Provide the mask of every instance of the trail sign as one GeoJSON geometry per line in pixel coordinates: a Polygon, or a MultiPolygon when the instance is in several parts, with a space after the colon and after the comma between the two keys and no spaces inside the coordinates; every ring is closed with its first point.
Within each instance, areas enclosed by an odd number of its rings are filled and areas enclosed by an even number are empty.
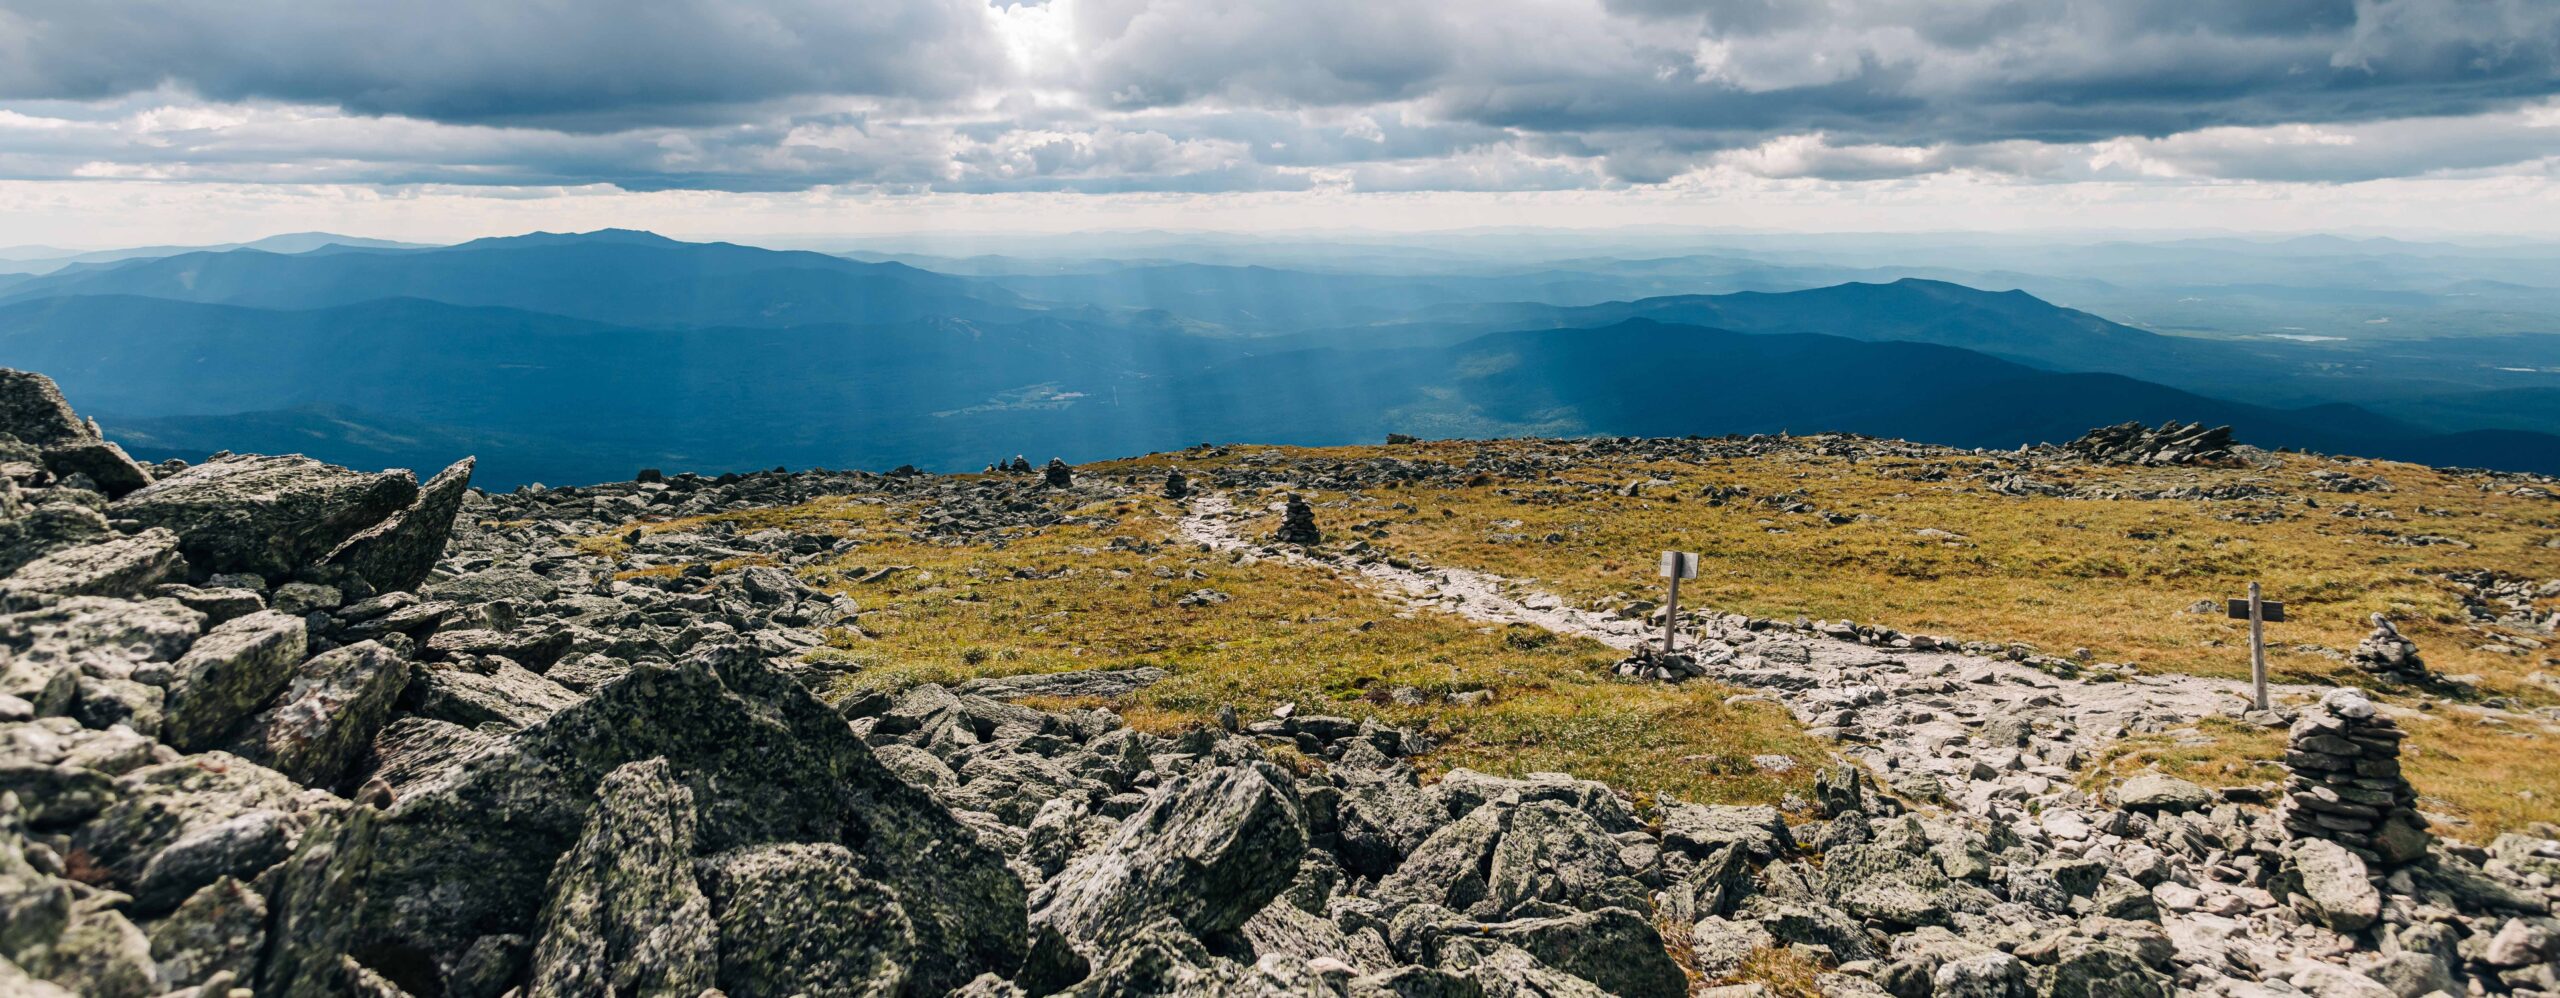
{"type": "Polygon", "coordinates": [[[1699,556],[1695,553],[1671,551],[1661,553],[1659,574],[1669,579],[1669,590],[1665,608],[1662,653],[1666,658],[1674,653],[1680,584],[1682,580],[1696,578],[1699,556]]]}
{"type": "Polygon", "coordinates": [[[2245,600],[2237,599],[2227,601],[2228,614],[2235,619],[2243,619],[2249,622],[2253,708],[2259,712],[2271,709],[2267,689],[2267,670],[2265,656],[2264,623],[2284,621],[2282,602],[2263,600],[2260,584],[2254,581],[2248,584],[2248,594],[2245,600]]]}
{"type": "MultiPolygon", "coordinates": [[[[2285,622],[2284,603],[2277,601],[2260,600],[2258,605],[2260,612],[2260,621],[2271,623],[2285,622]]],[[[2228,616],[2232,619],[2245,620],[2250,619],[2249,601],[2245,599],[2227,599],[2228,616]]]]}

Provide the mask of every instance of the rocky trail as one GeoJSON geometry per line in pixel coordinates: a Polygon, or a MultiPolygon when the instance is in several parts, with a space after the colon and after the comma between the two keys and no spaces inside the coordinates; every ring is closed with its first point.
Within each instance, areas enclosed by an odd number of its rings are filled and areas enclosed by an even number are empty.
{"type": "MultiPolygon", "coordinates": [[[[1678,640],[1697,673],[1783,705],[1812,731],[1840,741],[1841,754],[1905,797],[2060,857],[2125,863],[2151,895],[2151,910],[2195,991],[2256,995],[2269,983],[2315,994],[2358,994],[2370,980],[2334,975],[2336,964],[2356,949],[2349,940],[2288,916],[2244,850],[2211,850],[2202,862],[2165,875],[2158,826],[2182,814],[2223,844],[2264,836],[2246,805],[2273,804],[2273,794],[2213,792],[2166,777],[2131,780],[2103,800],[2072,789],[2078,769],[2099,750],[2130,735],[2172,732],[2213,716],[2285,725],[2303,713],[2254,714],[2247,684],[2201,677],[2109,673],[2104,682],[2059,677],[2016,660],[1930,648],[1876,647],[1845,626],[1762,620],[1694,607],[1684,609],[1678,640]],[[2260,982],[2214,981],[2213,970],[2241,968],[2260,982]],[[2159,821],[2128,822],[2138,812],[2159,821]]],[[[1249,552],[1327,568],[1417,605],[1493,624],[1523,624],[1588,638],[1631,653],[1660,647],[1661,622],[1575,608],[1552,594],[1491,573],[1345,555],[1245,536],[1241,525],[1269,511],[1240,509],[1224,494],[1194,493],[1178,529],[1184,539],[1216,550],[1249,552]]],[[[2450,978],[2408,971],[2414,961],[2395,956],[2377,965],[2390,984],[2375,994],[2427,995],[2450,978]]],[[[2325,689],[2272,684],[2269,694],[2279,702],[2323,699],[2325,689]]]]}
{"type": "MultiPolygon", "coordinates": [[[[2032,718],[2053,734],[2033,734],[2031,747],[2046,759],[2067,760],[2133,733],[2154,733],[2215,716],[2236,717],[2249,706],[2249,689],[2242,683],[2190,676],[2138,675],[2099,683],[2058,677],[2012,660],[1949,651],[1877,647],[1802,628],[1692,606],[1685,610],[1678,640],[1709,677],[1779,700],[1807,723],[1853,744],[1845,753],[1889,774],[1907,773],[1963,784],[2017,779],[1998,771],[1978,776],[1964,732],[1991,717],[2032,718]],[[1952,679],[1963,692],[1962,704],[1950,704],[1945,683],[1910,683],[1911,679],[1952,679]],[[1842,710],[1874,721],[1843,725],[1842,710]]],[[[1571,607],[1558,597],[1517,581],[1461,568],[1413,567],[1292,548],[1273,552],[1284,559],[1331,568],[1416,604],[1490,623],[1527,625],[1592,639],[1627,652],[1660,647],[1661,623],[1571,607]]],[[[1229,552],[1268,547],[1241,534],[1238,524],[1250,517],[1222,494],[1195,496],[1179,528],[1184,539],[1229,552]]],[[[2273,684],[2270,696],[2315,699],[2321,689],[2273,684]]]]}
{"type": "MultiPolygon", "coordinates": [[[[470,488],[468,459],[430,477],[339,468],[298,456],[219,455],[200,464],[132,462],[38,375],[0,370],[0,994],[127,996],[971,995],[1563,996],[1770,993],[1745,968],[1785,960],[1824,994],[1858,996],[2560,994],[2560,840],[2512,833],[2486,848],[2434,841],[2415,825],[2393,725],[2358,697],[2329,697],[2293,724],[2295,778],[2256,799],[2148,778],[2089,795],[2070,783],[2078,755],[2107,738],[2219,709],[2217,689],[2091,683],[2106,699],[2014,663],[1837,641],[1729,617],[1696,628],[1720,678],[1787,705],[1864,765],[1826,768],[1800,809],[1655,802],[1564,774],[1419,776],[1429,734],[1326,714],[1243,718],[1152,734],[1099,707],[1035,710],[1024,697],[1119,699],[1184,666],[1012,676],[842,696],[823,648],[883,609],[813,587],[863,542],[721,518],[832,497],[897,506],[909,537],[962,543],[1095,515],[1135,489],[1060,464],[973,477],[816,471],[673,477],[494,494],[470,488]],[[625,537],[621,561],[583,542],[625,537]]],[[[1632,623],[1590,618],[1476,575],[1377,574],[1377,585],[1557,629],[1633,640],[1632,623]]],[[[1299,559],[1316,549],[1236,538],[1226,475],[1204,484],[1185,529],[1204,543],[1299,559]]]]}

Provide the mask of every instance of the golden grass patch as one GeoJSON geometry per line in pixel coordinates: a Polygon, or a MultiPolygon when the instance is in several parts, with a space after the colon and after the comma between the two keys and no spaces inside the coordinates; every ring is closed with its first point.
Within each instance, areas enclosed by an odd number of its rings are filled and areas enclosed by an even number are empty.
{"type": "MultiPolygon", "coordinates": [[[[1211,552],[1173,539],[1180,506],[1145,496],[1071,510],[1068,524],[1006,532],[1000,545],[919,540],[903,530],[918,510],[861,499],[830,499],[800,507],[724,516],[744,531],[772,526],[858,538],[855,548],[831,562],[801,569],[802,578],[860,603],[862,635],[837,634],[814,656],[847,669],[838,693],[1005,675],[1156,666],[1174,676],[1113,707],[1141,729],[1168,732],[1212,720],[1219,707],[1232,705],[1249,720],[1289,703],[1299,712],[1370,718],[1431,733],[1440,747],[1423,762],[1434,773],[1461,766],[1504,775],[1556,770],[1640,793],[1704,802],[1775,802],[1805,788],[1830,751],[1778,707],[1724,704],[1737,690],[1705,682],[1672,686],[1622,681],[1607,674],[1618,653],[1596,642],[1522,628],[1498,628],[1391,600],[1319,568],[1211,552]],[[891,564],[904,569],[872,582],[858,581],[891,564]]],[[[699,529],[699,520],[636,525],[644,533],[699,529]]]]}

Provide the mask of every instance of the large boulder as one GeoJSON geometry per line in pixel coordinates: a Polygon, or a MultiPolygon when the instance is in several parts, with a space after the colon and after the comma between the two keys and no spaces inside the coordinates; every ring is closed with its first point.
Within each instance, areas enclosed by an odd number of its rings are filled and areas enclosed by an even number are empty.
{"type": "MultiPolygon", "coordinates": [[[[111,529],[103,511],[103,504],[81,501],[86,496],[70,494],[70,490],[44,490],[29,492],[19,489],[14,480],[0,474],[0,572],[12,572],[31,561],[55,551],[109,538],[111,529]]],[[[0,454],[5,454],[5,441],[0,441],[0,454]]]]}
{"type": "Polygon", "coordinates": [[[308,786],[333,786],[352,773],[410,680],[410,663],[380,643],[367,641],[321,653],[298,666],[276,705],[256,717],[243,740],[242,751],[308,786]]]}
{"type": "Polygon", "coordinates": [[[1663,807],[1660,812],[1661,834],[1665,848],[1702,858],[1729,846],[1764,863],[1791,853],[1796,845],[1781,813],[1769,806],[1677,805],[1663,807]]]}
{"type": "Polygon", "coordinates": [[[937,992],[958,987],[985,972],[1011,973],[1025,949],[1025,890],[1003,859],[929,796],[892,775],[834,712],[746,647],[722,645],[699,650],[677,668],[641,664],[585,701],[476,750],[466,765],[424,768],[377,823],[349,830],[334,859],[296,882],[360,884],[341,913],[344,930],[286,945],[306,967],[330,950],[370,954],[376,967],[411,967],[416,991],[438,991],[483,936],[531,933],[555,862],[579,840],[603,778],[624,764],[663,757],[669,778],[686,786],[694,799],[696,852],[709,855],[770,843],[832,843],[846,848],[865,877],[897,895],[918,940],[911,989],[937,992]]]}
{"type": "Polygon", "coordinates": [[[704,861],[704,879],[716,914],[719,954],[718,985],[729,994],[886,995],[902,993],[915,971],[916,938],[899,900],[889,889],[860,875],[860,862],[844,847],[830,843],[791,843],[747,847],[704,861]]]}
{"type": "Polygon", "coordinates": [[[2127,779],[2115,790],[2119,806],[2127,810],[2150,813],[2181,813],[2200,810],[2210,806],[2215,799],[2212,792],[2192,782],[2156,772],[2143,772],[2127,779]]]}
{"type": "Polygon", "coordinates": [[[68,714],[82,676],[133,677],[180,656],[203,629],[205,616],[171,599],[131,600],[85,596],[57,599],[49,605],[0,616],[0,694],[27,700],[41,714],[68,714]]]}
{"type": "Polygon", "coordinates": [[[1548,968],[1561,971],[1625,998],[1681,998],[1688,993],[1688,982],[1679,965],[1670,957],[1659,931],[1643,914],[1620,907],[1555,916],[1526,918],[1488,924],[1444,917],[1449,913],[1431,906],[1417,906],[1395,922],[1396,943],[1403,952],[1427,963],[1441,962],[1450,939],[1487,940],[1520,948],[1548,968]]]}
{"type": "Polygon", "coordinates": [[[1336,851],[1344,868],[1362,876],[1382,876],[1393,871],[1406,857],[1446,821],[1435,795],[1414,783],[1410,770],[1399,769],[1377,779],[1357,781],[1344,786],[1336,810],[1336,851]]]}
{"type": "Polygon", "coordinates": [[[95,425],[78,418],[53,381],[42,374],[0,368],[0,432],[38,449],[43,467],[57,476],[85,475],[110,496],[119,496],[144,486],[150,478],[119,446],[102,439],[95,425]]]}
{"type": "Polygon", "coordinates": [[[216,974],[229,973],[236,982],[250,981],[266,938],[267,906],[258,892],[226,874],[193,893],[167,917],[153,925],[147,934],[163,985],[174,988],[203,985],[216,974]]]}
{"type": "Polygon", "coordinates": [[[174,531],[192,570],[200,577],[217,573],[252,573],[280,582],[325,557],[356,536],[407,508],[420,494],[413,476],[404,470],[365,474],[297,455],[238,456],[207,462],[123,496],[110,505],[111,515],[174,531]]]}
{"type": "Polygon", "coordinates": [[[2379,919],[2382,901],[2378,890],[2370,880],[2366,863],[2343,846],[2325,839],[2300,839],[2288,844],[2285,854],[2287,865],[2300,887],[2298,903],[2312,919],[2338,932],[2355,932],[2370,927],[2379,919]]]}
{"type": "Polygon", "coordinates": [[[427,480],[408,507],[340,543],[323,558],[323,574],[359,580],[373,592],[412,590],[424,581],[447,544],[454,520],[468,491],[476,459],[464,458],[427,480]]]}
{"type": "Polygon", "coordinates": [[[1480,807],[1429,836],[1378,888],[1377,897],[1389,904],[1430,903],[1481,919],[1501,919],[1536,902],[1587,911],[1607,907],[1648,908],[1647,892],[1622,857],[1620,844],[1589,815],[1558,802],[1544,800],[1518,805],[1499,803],[1480,807]]]}
{"type": "Polygon", "coordinates": [[[695,995],[712,986],[715,978],[718,941],[709,902],[695,881],[691,863],[696,831],[694,795],[662,759],[625,764],[606,775],[596,788],[597,803],[577,843],[552,869],[532,963],[529,994],[538,998],[599,994],[695,995]]]}
{"type": "Polygon", "coordinates": [[[1907,927],[1930,925],[1945,921],[1952,884],[1938,863],[1927,855],[1886,844],[1844,844],[1825,853],[1820,886],[1841,909],[1857,917],[1907,927]]]}
{"type": "Polygon", "coordinates": [[[137,769],[117,780],[118,799],[73,834],[72,843],[112,885],[133,895],[136,909],[147,914],[169,910],[221,876],[249,879],[286,856],[312,821],[345,805],[332,795],[303,788],[280,774],[228,753],[212,752],[137,769]]]}
{"type": "Polygon", "coordinates": [[[205,634],[170,668],[162,739],[185,751],[211,747],[288,686],[309,645],[304,619],[263,610],[225,622],[205,634]]]}
{"type": "Polygon", "coordinates": [[[1131,939],[1154,924],[1169,921],[1193,935],[1224,933],[1238,929],[1288,886],[1298,869],[1306,844],[1306,819],[1285,775],[1261,766],[1234,766],[1176,779],[1126,820],[1103,846],[1077,859],[1036,894],[1034,919],[1047,960],[1066,961],[1056,946],[1072,947],[1090,959],[1131,939]]]}

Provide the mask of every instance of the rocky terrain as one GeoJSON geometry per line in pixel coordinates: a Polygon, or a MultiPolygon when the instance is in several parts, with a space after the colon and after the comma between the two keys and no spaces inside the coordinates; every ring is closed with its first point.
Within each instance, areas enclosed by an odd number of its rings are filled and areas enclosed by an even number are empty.
{"type": "MultiPolygon", "coordinates": [[[[1182,494],[1189,540],[1239,554],[1302,561],[1411,600],[1632,647],[1653,629],[1641,618],[1576,609],[1498,577],[1360,556],[1356,530],[1288,493],[1333,486],[1305,469],[1108,478],[1055,464],[975,478],[782,471],[482,494],[464,461],[427,480],[254,455],[144,467],[122,458],[39,377],[0,375],[0,993],[109,995],[912,994],[1746,995],[2560,994],[2560,840],[2512,832],[2483,847],[2404,833],[2409,822],[2386,717],[2345,690],[2294,710],[2294,781],[2218,792],[2158,775],[2084,787],[2080,767],[2111,740],[2229,710],[2228,683],[2134,674],[2093,683],[2016,655],[1850,624],[1699,614],[1686,630],[1698,673],[1784,705],[1840,749],[1811,796],[1779,807],[1694,805],[1556,774],[1431,773],[1429,734],[1293,709],[1151,734],[1098,705],[1165,678],[1156,668],[994,678],[838,697],[820,648],[872,612],[805,579],[850,541],[781,529],[632,533],[620,565],[580,547],[634,523],[853,496],[921,502],[911,533],[956,544],[1075,515],[1050,497],[1182,494]],[[1264,500],[1282,508],[1282,537],[1251,534],[1264,500]]],[[[1363,481],[1482,472],[1384,461],[1337,472],[1363,481]]]]}

